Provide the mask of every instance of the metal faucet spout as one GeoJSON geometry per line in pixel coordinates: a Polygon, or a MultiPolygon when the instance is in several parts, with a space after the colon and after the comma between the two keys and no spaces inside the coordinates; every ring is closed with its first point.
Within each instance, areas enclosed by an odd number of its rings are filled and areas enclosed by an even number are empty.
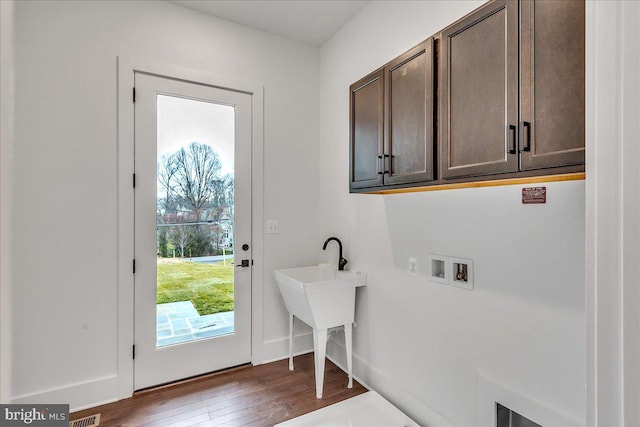
{"type": "Polygon", "coordinates": [[[327,239],[326,240],[323,245],[323,250],[326,250],[327,244],[331,241],[333,240],[337,242],[339,246],[339,257],[338,270],[343,271],[345,266],[348,262],[342,255],[342,244],[340,240],[336,237],[331,237],[327,239]]]}

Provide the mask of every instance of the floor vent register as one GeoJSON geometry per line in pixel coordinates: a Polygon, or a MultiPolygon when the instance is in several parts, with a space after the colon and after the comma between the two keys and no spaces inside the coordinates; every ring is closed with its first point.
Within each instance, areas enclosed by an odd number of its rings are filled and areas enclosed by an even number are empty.
{"type": "Polygon", "coordinates": [[[99,426],[100,420],[100,414],[97,414],[75,420],[70,422],[69,427],[95,427],[99,426]]]}

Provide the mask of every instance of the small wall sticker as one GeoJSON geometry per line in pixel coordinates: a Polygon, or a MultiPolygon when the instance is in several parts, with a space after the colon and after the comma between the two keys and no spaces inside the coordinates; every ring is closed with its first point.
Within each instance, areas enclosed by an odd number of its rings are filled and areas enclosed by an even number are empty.
{"type": "Polygon", "coordinates": [[[527,187],[522,189],[522,204],[546,204],[546,197],[547,191],[546,187],[527,187]]]}

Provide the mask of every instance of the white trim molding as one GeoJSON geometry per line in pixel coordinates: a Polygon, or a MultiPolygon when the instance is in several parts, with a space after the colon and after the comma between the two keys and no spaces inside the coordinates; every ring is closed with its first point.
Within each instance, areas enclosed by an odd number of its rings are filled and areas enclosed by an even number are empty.
{"type": "Polygon", "coordinates": [[[118,77],[117,81],[118,165],[118,325],[118,380],[117,395],[118,399],[130,397],[134,390],[132,348],[134,341],[134,305],[133,276],[131,266],[134,254],[133,240],[134,220],[133,212],[134,198],[132,179],[134,168],[133,156],[134,150],[134,108],[132,100],[132,92],[134,85],[134,72],[142,72],[197,83],[250,94],[252,98],[252,239],[254,264],[252,278],[252,364],[262,363],[263,329],[263,268],[264,251],[263,232],[264,190],[263,186],[264,162],[264,90],[261,85],[251,82],[240,81],[202,71],[189,69],[148,60],[118,57],[117,62],[118,77]]]}
{"type": "Polygon", "coordinates": [[[14,1],[0,1],[0,33],[0,56],[1,60],[0,83],[1,104],[0,111],[0,260],[0,403],[9,403],[11,399],[13,326],[12,325],[12,257],[11,253],[12,225],[12,168],[14,144],[15,98],[14,37],[13,33],[14,21],[14,1]]]}
{"type": "Polygon", "coordinates": [[[623,53],[622,66],[622,105],[623,117],[622,138],[624,142],[622,155],[623,161],[622,215],[623,259],[623,327],[624,416],[625,424],[640,423],[640,261],[640,197],[640,119],[640,26],[640,1],[627,1],[622,6],[622,49],[623,53]]]}
{"type": "Polygon", "coordinates": [[[586,141],[587,145],[586,192],[586,226],[587,246],[586,250],[587,366],[587,427],[607,427],[633,425],[640,419],[640,352],[640,291],[638,287],[640,248],[640,185],[638,137],[640,88],[638,84],[640,47],[637,23],[640,19],[640,3],[631,1],[587,1],[586,60],[586,141]]]}

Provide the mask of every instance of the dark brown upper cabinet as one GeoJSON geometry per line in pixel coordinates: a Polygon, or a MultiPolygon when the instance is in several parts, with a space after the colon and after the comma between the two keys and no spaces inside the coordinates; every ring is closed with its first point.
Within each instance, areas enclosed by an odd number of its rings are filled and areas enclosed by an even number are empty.
{"type": "Polygon", "coordinates": [[[585,155],[585,0],[490,0],[474,11],[357,82],[350,86],[350,192],[386,193],[411,187],[529,177],[583,172],[585,155]]]}
{"type": "Polygon", "coordinates": [[[435,179],[434,166],[434,149],[433,120],[434,98],[434,62],[433,39],[429,39],[350,86],[350,190],[404,184],[427,182],[435,179]]]}
{"type": "Polygon", "coordinates": [[[583,164],[585,156],[585,0],[545,1],[520,0],[520,7],[520,112],[521,116],[519,129],[522,170],[526,170],[583,164]]]}
{"type": "Polygon", "coordinates": [[[379,69],[350,86],[350,190],[381,186],[383,182],[382,163],[384,128],[384,69],[379,69]]]}
{"type": "Polygon", "coordinates": [[[383,161],[383,179],[385,184],[403,184],[435,180],[434,168],[433,105],[434,101],[433,66],[433,40],[429,40],[414,48],[387,64],[384,69],[385,81],[385,131],[383,161]]]}
{"type": "Polygon", "coordinates": [[[585,23],[584,0],[493,0],[441,32],[440,92],[440,158],[443,178],[447,179],[562,167],[584,164],[585,130],[584,27],[585,23]]]}
{"type": "Polygon", "coordinates": [[[441,172],[443,178],[452,178],[513,172],[518,170],[517,130],[518,122],[518,2],[498,0],[488,3],[442,31],[440,41],[439,83],[440,145],[441,172]]]}

